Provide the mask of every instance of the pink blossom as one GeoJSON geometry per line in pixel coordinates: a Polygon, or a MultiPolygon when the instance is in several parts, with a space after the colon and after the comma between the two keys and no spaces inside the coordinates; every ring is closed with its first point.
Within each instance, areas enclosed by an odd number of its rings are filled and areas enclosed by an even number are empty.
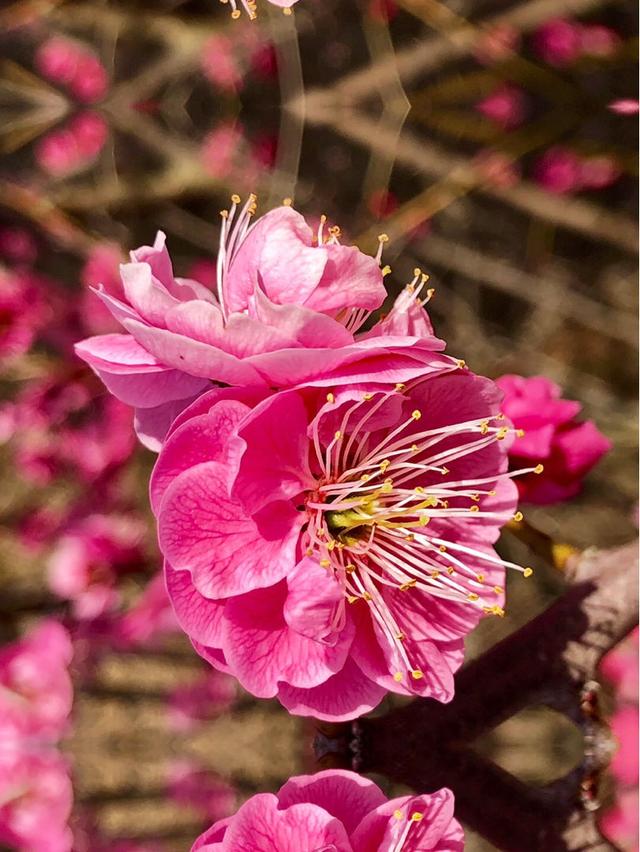
{"type": "Polygon", "coordinates": [[[231,817],[217,822],[195,842],[191,852],[318,852],[322,850],[340,852],[375,852],[431,850],[435,852],[462,852],[464,841],[462,828],[454,817],[454,797],[450,790],[444,788],[431,794],[410,795],[388,800],[374,782],[348,771],[328,770],[313,775],[293,777],[275,794],[265,793],[253,796],[231,817]]]}
{"type": "Polygon", "coordinates": [[[236,43],[234,37],[227,36],[222,34],[215,34],[204,45],[201,62],[203,71],[206,77],[218,87],[234,93],[243,87],[244,77],[236,53],[236,43]]]}
{"type": "Polygon", "coordinates": [[[499,24],[491,27],[482,34],[475,47],[474,54],[477,60],[482,64],[489,65],[500,62],[511,57],[519,47],[521,36],[517,29],[507,24],[499,24]]]}
{"type": "Polygon", "coordinates": [[[38,280],[29,273],[8,271],[0,267],[0,357],[5,361],[23,354],[29,349],[45,318],[45,312],[41,288],[38,280]]]}
{"type": "MultiPolygon", "coordinates": [[[[217,296],[197,281],[175,278],[163,234],[159,234],[153,247],[144,247],[132,253],[132,262],[121,267],[125,299],[115,299],[102,290],[97,292],[129,334],[102,335],[76,344],[76,353],[88,363],[118,398],[137,408],[137,431],[146,444],[156,450],[174,416],[215,381],[232,385],[284,387],[304,382],[329,383],[335,378],[350,384],[374,378],[402,382],[428,370],[440,370],[456,364],[454,360],[440,354],[445,345],[423,328],[416,337],[402,322],[389,333],[389,322],[366,335],[355,333],[386,296],[378,260],[340,243],[335,228],[325,237],[322,224],[315,235],[301,216],[289,206],[278,207],[251,225],[255,197],[251,196],[241,212],[236,207],[238,199],[234,196],[232,210],[224,215],[218,259],[217,296]]],[[[410,286],[411,297],[402,316],[417,309],[417,298],[426,278],[418,273],[410,286]]],[[[392,314],[396,318],[402,312],[397,305],[392,314]]]]}
{"type": "Polygon", "coordinates": [[[197,680],[190,684],[176,687],[169,696],[167,708],[170,726],[175,730],[184,732],[193,729],[199,723],[215,718],[229,708],[236,695],[236,685],[234,680],[229,676],[214,670],[208,670],[197,680]]]}
{"type": "Polygon", "coordinates": [[[474,166],[482,177],[486,180],[489,185],[502,188],[506,188],[514,186],[519,182],[521,177],[518,164],[513,158],[497,149],[486,149],[479,152],[474,159],[474,166]]]}
{"type": "Polygon", "coordinates": [[[601,663],[601,672],[614,687],[618,702],[625,703],[637,704],[640,692],[639,685],[639,630],[637,626],[625,639],[606,654],[601,663]]]}
{"type": "Polygon", "coordinates": [[[609,108],[611,111],[621,115],[636,115],[640,110],[640,101],[632,99],[619,99],[609,104],[609,108]]]}
{"type": "Polygon", "coordinates": [[[600,827],[605,836],[611,840],[623,852],[637,852],[640,841],[638,826],[640,809],[637,785],[635,789],[628,789],[619,793],[613,806],[600,818],[600,827]]]}
{"type": "Polygon", "coordinates": [[[108,135],[108,128],[104,119],[96,113],[87,112],[77,116],[61,129],[55,130],[44,137],[36,146],[35,155],[39,166],[52,177],[62,177],[89,166],[97,157],[104,146],[108,135]]]}
{"type": "MultiPolygon", "coordinates": [[[[32,852],[72,852],[72,835],[67,823],[70,815],[73,799],[73,791],[66,760],[54,749],[41,749],[37,751],[15,749],[0,749],[0,841],[20,850],[32,852]]],[[[41,671],[47,672],[44,664],[41,671]]]]}
{"type": "Polygon", "coordinates": [[[141,520],[127,516],[95,514],[83,519],[59,538],[48,560],[48,586],[58,597],[72,601],[73,617],[80,619],[93,619],[115,607],[120,599],[117,584],[119,576],[126,572],[139,570],[143,559],[141,544],[144,534],[144,525],[141,520]]]}
{"type": "Polygon", "coordinates": [[[109,80],[106,70],[96,55],[85,46],[66,38],[55,36],[42,43],[35,54],[35,65],[39,72],[46,78],[67,88],[82,102],[91,103],[99,100],[105,96],[109,86],[109,80]]]}
{"type": "Polygon", "coordinates": [[[236,804],[236,796],[234,790],[220,778],[212,772],[201,768],[189,761],[180,760],[173,763],[168,772],[167,787],[168,796],[174,801],[179,804],[199,811],[206,820],[218,820],[229,815],[236,804]]]}
{"type": "Polygon", "coordinates": [[[572,21],[563,19],[554,19],[546,22],[534,33],[532,44],[534,52],[544,61],[550,65],[560,67],[572,64],[580,55],[582,47],[581,40],[581,30],[580,25],[572,21]]]}
{"type": "Polygon", "coordinates": [[[510,130],[519,126],[523,121],[526,115],[526,99],[524,93],[516,85],[504,84],[475,105],[476,110],[504,130],[510,130]]]}
{"type": "Polygon", "coordinates": [[[616,52],[622,43],[622,39],[615,31],[608,27],[597,24],[591,25],[582,25],[580,33],[580,41],[581,51],[586,55],[598,58],[609,58],[616,52]]]}
{"type": "Polygon", "coordinates": [[[22,264],[29,266],[35,262],[38,252],[38,247],[35,238],[27,229],[19,227],[4,227],[0,229],[0,255],[12,262],[22,264]]]}
{"type": "Polygon", "coordinates": [[[65,733],[73,699],[73,691],[68,669],[73,653],[71,642],[67,632],[56,620],[42,620],[26,637],[0,648],[0,742],[16,747],[20,738],[54,741],[65,733]]]}
{"type": "Polygon", "coordinates": [[[567,194],[577,191],[582,188],[582,163],[580,157],[570,149],[558,145],[550,148],[543,153],[537,160],[534,167],[534,179],[546,190],[555,194],[567,194]]]}
{"type": "Polygon", "coordinates": [[[583,188],[588,189],[602,189],[616,182],[622,176],[622,171],[616,159],[609,155],[602,154],[583,158],[580,167],[580,181],[583,188]]]}
{"type": "Polygon", "coordinates": [[[591,421],[577,422],[576,418],[581,408],[578,402],[561,399],[561,388],[543,376],[525,378],[515,375],[506,375],[497,380],[497,384],[504,393],[503,412],[523,434],[515,440],[509,451],[510,460],[515,466],[536,461],[545,465],[541,475],[527,475],[517,479],[521,499],[532,503],[549,504],[572,498],[580,491],[583,479],[589,471],[612,446],[610,441],[602,435],[591,421]]]}
{"type": "Polygon", "coordinates": [[[277,696],[290,712],[334,721],[352,718],[376,706],[387,690],[406,695],[426,695],[445,702],[453,698],[453,674],[462,663],[464,638],[485,612],[502,615],[504,565],[492,547],[502,525],[513,516],[517,491],[506,471],[509,428],[501,423],[500,394],[494,383],[463,370],[437,374],[427,372],[406,386],[368,383],[299,388],[272,395],[263,390],[226,388],[209,391],[176,419],[154,469],[150,493],[165,562],[168,589],[180,623],[201,655],[215,667],[235,675],[246,690],[261,698],[277,696]]]}

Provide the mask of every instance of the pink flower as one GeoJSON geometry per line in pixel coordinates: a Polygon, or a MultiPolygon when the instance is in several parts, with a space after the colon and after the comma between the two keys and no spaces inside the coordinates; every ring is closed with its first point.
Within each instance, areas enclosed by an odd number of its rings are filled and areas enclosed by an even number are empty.
{"type": "Polygon", "coordinates": [[[560,387],[543,376],[527,378],[515,375],[505,375],[496,382],[505,395],[502,407],[504,413],[523,434],[515,440],[509,451],[510,458],[515,466],[531,462],[543,462],[544,468],[540,475],[525,475],[517,480],[521,499],[532,503],[549,504],[572,498],[579,493],[583,479],[589,471],[612,446],[610,441],[602,435],[591,421],[575,422],[581,407],[578,402],[562,399],[560,387]]]}
{"type": "Polygon", "coordinates": [[[580,158],[570,149],[560,146],[552,146],[541,155],[537,160],[534,167],[534,179],[547,191],[556,194],[567,194],[577,191],[582,188],[582,163],[580,158]]]}
{"type": "Polygon", "coordinates": [[[28,266],[34,263],[37,257],[38,251],[37,243],[33,235],[26,229],[18,227],[4,227],[0,229],[0,255],[15,263],[24,264],[28,266]]]}
{"type": "Polygon", "coordinates": [[[632,99],[620,99],[609,104],[609,108],[611,111],[621,115],[636,115],[640,110],[640,101],[632,99]]]}
{"type": "Polygon", "coordinates": [[[600,826],[604,835],[612,841],[623,852],[637,852],[640,840],[638,825],[640,808],[637,784],[635,789],[630,789],[620,792],[613,807],[607,810],[600,820],[600,826]]]}
{"type": "Polygon", "coordinates": [[[57,476],[72,475],[89,482],[124,463],[132,453],[135,443],[131,430],[131,414],[127,407],[114,398],[99,392],[99,387],[94,387],[90,377],[79,371],[55,376],[28,385],[13,405],[13,439],[17,460],[24,475],[36,482],[45,485],[57,476]]]}
{"type": "MultiPolygon", "coordinates": [[[[76,350],[119,399],[137,408],[137,431],[146,444],[156,450],[174,416],[215,381],[232,385],[284,387],[304,382],[326,383],[335,377],[348,384],[376,378],[402,382],[425,371],[456,362],[438,353],[444,346],[423,323],[418,336],[405,325],[383,335],[390,323],[369,334],[354,334],[386,295],[377,260],[361,253],[357,248],[340,245],[335,228],[326,238],[322,222],[315,236],[302,217],[288,205],[275,209],[251,225],[255,199],[251,196],[241,212],[236,209],[237,197],[223,218],[218,265],[217,296],[197,281],[175,278],[163,234],[159,234],[153,247],[144,247],[132,253],[132,262],[121,267],[125,299],[117,299],[100,290],[99,295],[130,334],[97,336],[77,344],[76,350]]],[[[408,316],[426,278],[418,273],[402,316],[408,316]]],[[[398,306],[391,312],[395,318],[402,312],[398,306]]]]}
{"type": "Polygon", "coordinates": [[[73,791],[66,760],[55,750],[42,749],[38,751],[6,749],[0,749],[0,842],[21,850],[32,852],[72,852],[72,835],[67,823],[70,815],[73,799],[73,791]]]}
{"type": "Polygon", "coordinates": [[[231,817],[217,822],[195,842],[191,852],[311,852],[329,851],[342,852],[377,852],[431,850],[435,852],[462,852],[464,841],[463,829],[454,818],[454,797],[450,790],[444,788],[432,794],[410,795],[388,800],[374,782],[347,771],[327,770],[316,774],[291,778],[276,794],[264,793],[253,796],[231,817]]]}
{"type": "Polygon", "coordinates": [[[268,396],[265,390],[224,388],[203,395],[175,421],[155,466],[150,489],[169,590],[179,621],[200,654],[215,667],[235,675],[245,689],[259,697],[277,697],[290,712],[334,721],[353,718],[375,707],[388,689],[403,695],[425,695],[445,702],[453,698],[453,674],[462,663],[464,638],[486,611],[502,615],[504,565],[493,549],[501,525],[513,517],[517,491],[506,473],[508,428],[501,423],[499,390],[491,381],[460,370],[443,374],[427,373],[407,386],[370,383],[299,388],[268,396]]]}
{"type": "Polygon", "coordinates": [[[549,65],[560,67],[572,64],[580,55],[582,47],[581,40],[581,29],[579,24],[565,19],[554,19],[546,22],[534,33],[532,45],[535,53],[549,65]]]}
{"type": "Polygon", "coordinates": [[[203,72],[208,79],[221,89],[231,92],[235,92],[243,87],[244,79],[238,58],[236,56],[236,43],[234,38],[220,34],[216,34],[205,43],[201,60],[203,72]]]}
{"type": "Polygon", "coordinates": [[[73,691],[68,669],[73,653],[71,642],[68,633],[56,620],[41,620],[38,626],[22,639],[4,646],[0,651],[0,754],[4,753],[2,743],[16,745],[19,739],[32,739],[54,741],[65,733],[73,699],[73,691]]]}
{"type": "Polygon", "coordinates": [[[52,177],[62,177],[87,167],[95,160],[107,141],[108,128],[104,119],[96,113],[87,112],[77,116],[61,129],[52,131],[39,142],[34,152],[39,166],[52,177]]]}
{"type": "Polygon", "coordinates": [[[615,31],[608,27],[595,24],[597,25],[586,25],[582,26],[580,34],[580,43],[582,52],[587,55],[599,58],[609,58],[617,51],[622,42],[621,38],[615,31]]]}
{"type": "Polygon", "coordinates": [[[474,106],[482,114],[504,130],[514,129],[522,123],[526,114],[526,100],[523,91],[514,85],[504,84],[474,106]]]}
{"type": "Polygon", "coordinates": [[[109,79],[105,69],[98,57],[83,45],[65,38],[54,36],[38,47],[35,57],[35,65],[39,72],[48,79],[66,87],[82,102],[91,103],[99,100],[104,97],[109,87],[109,79]]]}
{"type": "Polygon", "coordinates": [[[24,354],[30,347],[45,318],[45,314],[41,289],[38,281],[31,274],[20,272],[12,272],[0,268],[0,357],[3,361],[24,354]]]}
{"type": "Polygon", "coordinates": [[[48,586],[58,597],[72,601],[72,612],[76,619],[93,619],[116,606],[120,599],[117,582],[120,575],[129,571],[139,570],[143,560],[141,545],[144,534],[144,525],[140,520],[126,516],[95,514],[85,518],[59,538],[48,560],[48,586]]]}
{"type": "Polygon", "coordinates": [[[640,691],[639,686],[639,630],[637,626],[626,638],[605,655],[601,663],[601,672],[610,683],[614,686],[618,702],[637,704],[640,691]]]}
{"type": "Polygon", "coordinates": [[[122,296],[122,285],[119,273],[119,267],[122,261],[122,254],[118,246],[110,243],[100,243],[90,251],[81,273],[81,282],[84,288],[81,297],[80,310],[83,328],[95,334],[110,333],[119,330],[119,325],[107,307],[102,302],[98,302],[90,288],[102,287],[107,294],[117,298],[122,296]]]}
{"type": "Polygon", "coordinates": [[[499,24],[493,26],[482,34],[475,47],[474,52],[475,57],[481,64],[490,65],[500,62],[511,57],[519,47],[521,37],[519,31],[509,24],[499,24]]]}
{"type": "Polygon", "coordinates": [[[622,171],[615,158],[609,155],[603,154],[584,158],[583,157],[580,168],[580,179],[582,187],[586,189],[602,189],[616,182],[622,176],[622,171]]]}

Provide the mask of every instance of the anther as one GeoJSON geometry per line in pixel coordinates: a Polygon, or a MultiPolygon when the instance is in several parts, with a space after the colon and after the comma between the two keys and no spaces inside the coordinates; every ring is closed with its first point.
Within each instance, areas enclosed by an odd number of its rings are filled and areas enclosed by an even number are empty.
{"type": "Polygon", "coordinates": [[[420,411],[418,410],[414,410],[411,415],[412,419],[416,420],[416,421],[420,419],[422,415],[420,411]]]}
{"type": "MultiPolygon", "coordinates": [[[[403,818],[403,814],[401,810],[395,810],[393,814],[394,818],[398,820],[402,820],[403,818]]],[[[400,672],[400,679],[402,679],[402,676],[400,672]]]]}
{"type": "Polygon", "coordinates": [[[421,670],[417,669],[411,671],[411,675],[414,680],[418,680],[424,677],[424,673],[421,670]]]}
{"type": "Polygon", "coordinates": [[[513,517],[513,521],[518,523],[522,521],[524,517],[522,512],[521,511],[517,511],[514,515],[513,517]]]}
{"type": "Polygon", "coordinates": [[[444,545],[440,545],[438,549],[439,549],[439,551],[443,553],[447,552],[447,547],[444,545]]]}
{"type": "Polygon", "coordinates": [[[503,587],[497,585],[495,586],[494,587],[494,592],[499,595],[501,595],[505,592],[504,591],[503,587]]]}
{"type": "Polygon", "coordinates": [[[232,196],[231,194],[231,199],[232,203],[237,205],[241,203],[241,198],[238,194],[233,194],[232,196]]]}
{"type": "Polygon", "coordinates": [[[533,569],[529,567],[526,567],[523,572],[523,577],[528,578],[534,574],[533,569]]]}
{"type": "Polygon", "coordinates": [[[466,361],[462,359],[457,359],[457,363],[459,368],[462,369],[466,367],[466,361]]]}
{"type": "Polygon", "coordinates": [[[538,464],[534,469],[534,473],[538,475],[542,473],[544,470],[544,465],[542,464],[538,464]]]}
{"type": "Polygon", "coordinates": [[[283,206],[287,206],[287,207],[292,205],[292,199],[289,197],[285,197],[282,202],[283,206]]]}
{"type": "Polygon", "coordinates": [[[338,430],[338,431],[335,432],[334,437],[336,440],[340,440],[342,437],[342,432],[338,430]]]}
{"type": "Polygon", "coordinates": [[[403,679],[403,673],[401,672],[395,672],[393,676],[394,681],[398,682],[398,683],[402,681],[403,679]]]}
{"type": "Polygon", "coordinates": [[[479,511],[479,506],[477,505],[473,505],[469,507],[469,511],[474,513],[479,511]]]}
{"type": "Polygon", "coordinates": [[[496,434],[497,441],[498,440],[503,440],[507,435],[509,431],[506,427],[501,427],[496,434]]]}
{"type": "Polygon", "coordinates": [[[477,582],[483,583],[485,579],[485,575],[481,573],[476,574],[476,576],[477,582]]]}
{"type": "Polygon", "coordinates": [[[328,559],[321,559],[319,565],[324,568],[329,568],[331,565],[331,561],[328,559]]]}
{"type": "Polygon", "coordinates": [[[388,265],[386,265],[382,268],[381,273],[383,277],[385,277],[391,273],[391,267],[388,265]]]}
{"type": "Polygon", "coordinates": [[[478,594],[472,592],[467,595],[467,599],[468,601],[473,602],[477,601],[479,598],[478,594]]]}
{"type": "Polygon", "coordinates": [[[414,822],[418,822],[420,821],[424,818],[424,814],[420,812],[414,812],[411,816],[410,820],[414,822]]]}
{"type": "Polygon", "coordinates": [[[335,397],[333,393],[329,392],[328,394],[327,392],[326,398],[327,402],[332,403],[335,401],[335,397]]]}
{"type": "Polygon", "coordinates": [[[396,391],[399,392],[403,391],[406,387],[406,383],[396,383],[395,388],[396,391]]]}

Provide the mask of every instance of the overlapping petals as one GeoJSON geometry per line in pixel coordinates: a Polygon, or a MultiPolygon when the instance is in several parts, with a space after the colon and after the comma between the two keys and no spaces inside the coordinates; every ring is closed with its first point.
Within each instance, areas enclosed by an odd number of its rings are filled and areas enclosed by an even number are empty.
{"type": "Polygon", "coordinates": [[[293,777],[275,794],[259,794],[249,799],[234,816],[216,823],[196,841],[191,852],[312,852],[325,849],[337,852],[410,852],[420,850],[436,850],[440,852],[459,852],[464,846],[463,831],[453,816],[454,802],[452,793],[445,788],[429,795],[409,796],[388,800],[374,783],[351,772],[338,770],[328,770],[314,775],[293,777]]]}
{"type": "Polygon", "coordinates": [[[157,518],[168,589],[179,621],[201,655],[216,667],[231,673],[255,696],[276,697],[293,713],[334,720],[352,718],[376,706],[387,690],[451,700],[454,673],[463,661],[463,639],[485,612],[502,614],[504,563],[492,549],[501,525],[514,516],[516,490],[505,470],[511,433],[499,414],[501,396],[494,383],[457,368],[428,374],[406,386],[377,383],[317,388],[310,386],[268,395],[263,389],[215,389],[203,395],[175,420],[151,477],[151,502],[157,518]]]}
{"type": "Polygon", "coordinates": [[[244,208],[224,212],[218,261],[217,295],[197,281],[175,278],[163,233],[159,233],[153,246],[132,252],[131,263],[121,266],[122,292],[119,298],[102,288],[97,293],[127,333],[99,335],[78,343],[75,352],[93,368],[114,395],[137,409],[137,430],[144,443],[157,450],[175,416],[214,382],[237,386],[290,387],[304,382],[321,383],[338,378],[343,384],[378,379],[385,381],[407,381],[446,357],[439,354],[445,345],[433,335],[416,303],[415,283],[387,319],[373,333],[357,334],[359,327],[385,298],[382,272],[376,259],[339,243],[337,228],[314,234],[301,215],[288,206],[277,208],[250,225],[255,203],[251,196],[244,208]]]}

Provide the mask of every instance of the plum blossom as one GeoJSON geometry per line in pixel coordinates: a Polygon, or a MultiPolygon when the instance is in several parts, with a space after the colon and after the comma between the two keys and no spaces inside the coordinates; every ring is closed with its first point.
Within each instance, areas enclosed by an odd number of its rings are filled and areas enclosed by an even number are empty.
{"type": "Polygon", "coordinates": [[[35,55],[35,64],[39,72],[48,79],[69,89],[80,102],[91,103],[102,99],[108,91],[109,79],[106,71],[99,58],[84,45],[69,39],[58,36],[54,36],[41,44],[35,55]]]}
{"type": "Polygon", "coordinates": [[[167,704],[168,720],[172,729],[183,732],[193,729],[200,723],[215,718],[229,708],[236,696],[236,685],[234,680],[229,676],[217,671],[209,669],[199,679],[192,683],[176,687],[169,696],[167,704]]]}
{"type": "Polygon", "coordinates": [[[516,438],[509,450],[510,459],[516,467],[534,460],[544,463],[544,470],[541,476],[525,475],[517,480],[521,499],[530,503],[549,504],[572,498],[580,492],[583,478],[611,448],[611,443],[591,421],[576,422],[581,407],[578,402],[561,398],[561,388],[543,376],[527,378],[516,375],[505,375],[496,382],[505,395],[502,407],[504,413],[524,434],[516,438]]]}
{"type": "MultiPolygon", "coordinates": [[[[445,345],[430,333],[397,332],[383,335],[377,331],[357,334],[359,328],[386,297],[379,260],[362,253],[356,248],[340,244],[336,227],[326,236],[323,216],[316,234],[289,205],[277,208],[251,224],[256,202],[252,195],[241,210],[235,195],[230,211],[223,211],[220,247],[217,260],[217,296],[197,281],[175,278],[163,234],[159,233],[153,246],[132,251],[132,262],[121,267],[124,295],[122,300],[99,289],[98,294],[128,333],[91,337],[76,345],[76,350],[119,399],[135,407],[137,430],[144,443],[156,451],[174,417],[215,381],[237,386],[290,387],[302,382],[325,383],[338,379],[346,384],[375,379],[405,381],[428,369],[456,362],[440,353],[445,345]]],[[[416,298],[427,277],[418,272],[413,282],[416,298]]]]}
{"type": "Polygon", "coordinates": [[[73,653],[69,634],[56,620],[41,620],[34,630],[23,638],[0,649],[0,753],[9,742],[15,743],[18,738],[55,741],[65,733],[73,699],[73,691],[68,669],[73,653]]]}
{"type": "Polygon", "coordinates": [[[501,393],[493,383],[456,366],[454,371],[428,373],[408,384],[361,383],[356,386],[304,387],[270,395],[262,389],[212,389],[176,419],[155,465],[150,488],[169,591],[179,621],[199,653],[215,667],[235,675],[245,689],[259,697],[277,697],[290,712],[330,720],[350,719],[375,707],[387,691],[433,697],[445,703],[453,697],[453,674],[463,661],[464,637],[486,612],[502,616],[505,565],[492,548],[503,523],[514,518],[517,492],[506,469],[511,431],[500,414],[501,393]]]}
{"type": "Polygon", "coordinates": [[[93,619],[116,607],[120,600],[117,584],[118,579],[124,572],[139,570],[143,562],[142,543],[144,536],[144,526],[140,519],[112,514],[95,514],[87,516],[59,537],[48,560],[48,586],[58,597],[72,601],[72,613],[76,619],[93,619]]]}
{"type": "Polygon", "coordinates": [[[171,604],[168,597],[163,576],[161,571],[147,583],[139,598],[128,611],[116,619],[110,632],[110,639],[117,648],[132,648],[142,645],[151,644],[158,639],[179,629],[171,604]]]}
{"type": "Polygon", "coordinates": [[[217,822],[196,840],[191,852],[330,852],[411,852],[421,850],[433,850],[439,852],[460,852],[464,847],[464,832],[454,817],[454,797],[450,790],[444,788],[431,794],[410,795],[388,800],[376,784],[349,771],[328,770],[312,775],[290,778],[276,794],[264,793],[253,796],[231,817],[217,822]]]}
{"type": "Polygon", "coordinates": [[[42,291],[41,282],[29,273],[6,270],[0,266],[0,358],[5,361],[23,354],[29,349],[46,316],[42,291]]]}
{"type": "Polygon", "coordinates": [[[175,802],[189,808],[198,810],[206,820],[217,820],[228,815],[233,809],[236,804],[236,795],[233,789],[214,773],[202,768],[190,761],[184,760],[177,760],[169,767],[167,781],[167,795],[175,802]]]}

